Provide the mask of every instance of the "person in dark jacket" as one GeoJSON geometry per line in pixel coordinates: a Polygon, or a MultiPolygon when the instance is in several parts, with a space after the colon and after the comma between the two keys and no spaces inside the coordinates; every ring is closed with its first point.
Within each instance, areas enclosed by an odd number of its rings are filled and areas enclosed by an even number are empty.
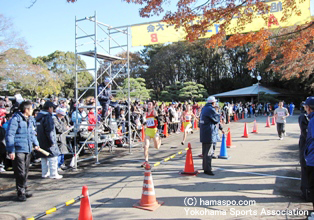
{"type": "Polygon", "coordinates": [[[216,139],[216,126],[220,121],[220,116],[217,112],[214,107],[216,104],[217,100],[213,96],[209,96],[207,100],[207,104],[203,107],[200,117],[200,142],[202,142],[203,165],[204,173],[208,175],[214,175],[211,168],[211,167],[213,144],[216,139]]]}
{"type": "Polygon", "coordinates": [[[313,209],[314,207],[314,96],[310,97],[308,97],[305,102],[305,110],[307,111],[309,120],[307,137],[306,138],[305,150],[304,154],[307,167],[306,166],[306,171],[308,179],[309,195],[309,199],[313,204],[313,209]]]}
{"type": "Polygon", "coordinates": [[[98,100],[102,107],[102,111],[101,118],[104,120],[108,111],[109,106],[111,106],[115,108],[115,115],[118,120],[120,113],[120,107],[118,103],[114,103],[110,101],[113,97],[111,93],[111,88],[110,79],[106,77],[104,83],[100,84],[98,87],[98,100]]]}
{"type": "Polygon", "coordinates": [[[304,156],[305,150],[306,139],[307,135],[307,131],[309,119],[308,118],[307,113],[303,113],[302,115],[301,113],[298,119],[299,124],[301,133],[299,139],[299,158],[301,169],[301,197],[304,198],[307,202],[308,198],[308,182],[306,174],[306,164],[304,156]]]}
{"type": "Polygon", "coordinates": [[[16,186],[18,198],[19,201],[27,201],[25,200],[33,195],[25,190],[27,190],[27,182],[29,166],[30,162],[31,154],[33,147],[37,150],[39,149],[39,143],[36,136],[33,120],[32,116],[32,111],[33,111],[31,102],[26,101],[20,104],[20,111],[16,112],[10,121],[8,127],[5,137],[6,143],[6,149],[11,160],[13,160],[13,165],[14,173],[16,180],[16,186]]]}
{"type": "Polygon", "coordinates": [[[58,147],[57,142],[55,126],[52,116],[52,114],[56,106],[52,102],[48,101],[44,104],[42,111],[37,114],[36,120],[38,141],[39,141],[41,147],[50,154],[48,157],[42,154],[38,154],[41,158],[42,172],[42,177],[45,178],[49,177],[55,179],[61,179],[63,176],[58,174],[58,156],[60,155],[60,151],[58,147]]]}

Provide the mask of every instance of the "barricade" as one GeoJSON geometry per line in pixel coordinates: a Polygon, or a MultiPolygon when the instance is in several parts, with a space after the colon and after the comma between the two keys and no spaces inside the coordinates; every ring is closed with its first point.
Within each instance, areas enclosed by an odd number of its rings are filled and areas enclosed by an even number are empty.
{"type": "Polygon", "coordinates": [[[27,218],[27,220],[34,220],[39,219],[54,212],[55,212],[60,209],[66,206],[69,206],[79,201],[85,197],[82,195],[79,196],[64,203],[57,205],[54,207],[45,211],[46,212],[39,213],[39,214],[34,216],[30,218],[27,218]]]}

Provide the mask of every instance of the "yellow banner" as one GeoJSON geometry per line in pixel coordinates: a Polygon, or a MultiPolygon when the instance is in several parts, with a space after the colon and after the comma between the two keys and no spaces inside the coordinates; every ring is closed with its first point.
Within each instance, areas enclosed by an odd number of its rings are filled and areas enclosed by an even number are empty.
{"type": "MultiPolygon", "coordinates": [[[[280,21],[283,15],[283,5],[282,1],[274,1],[266,3],[270,6],[270,10],[267,15],[269,18],[267,23],[261,16],[261,12],[256,14],[252,22],[247,24],[244,29],[240,33],[245,33],[253,31],[257,31],[263,28],[268,29],[266,28],[274,29],[280,27],[286,27],[296,25],[301,25],[307,22],[311,21],[310,4],[310,0],[306,0],[300,4],[299,0],[296,0],[296,6],[301,12],[300,16],[293,14],[287,21],[283,22],[280,21]]],[[[176,30],[174,26],[170,26],[164,22],[155,22],[146,24],[133,26],[131,27],[132,37],[132,46],[142,46],[156,44],[161,44],[169,42],[176,42],[185,40],[186,33],[183,28],[176,30]]],[[[219,32],[219,22],[213,25],[208,31],[204,38],[209,38],[213,35],[219,32]]],[[[231,23],[229,27],[231,29],[237,27],[237,18],[234,18],[231,23]]],[[[199,20],[193,20],[191,24],[199,22],[199,20]]],[[[233,34],[230,30],[226,35],[232,35],[233,34]]],[[[250,8],[243,8],[249,12],[250,12],[250,8]]]]}

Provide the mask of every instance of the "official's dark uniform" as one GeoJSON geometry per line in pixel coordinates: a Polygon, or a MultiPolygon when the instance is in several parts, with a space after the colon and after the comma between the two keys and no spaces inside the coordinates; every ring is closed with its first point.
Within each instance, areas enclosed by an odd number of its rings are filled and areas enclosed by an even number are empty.
{"type": "Polygon", "coordinates": [[[304,157],[305,148],[306,142],[307,132],[308,124],[309,120],[306,114],[304,114],[304,113],[300,115],[298,121],[299,121],[300,131],[301,132],[299,140],[299,159],[301,167],[301,187],[302,197],[306,199],[307,201],[308,197],[308,182],[306,172],[306,163],[304,157]]]}
{"type": "Polygon", "coordinates": [[[204,172],[210,172],[211,170],[211,163],[212,157],[211,152],[213,147],[213,143],[216,137],[215,136],[216,130],[215,132],[215,127],[220,121],[220,116],[216,111],[212,105],[212,103],[207,103],[203,108],[201,113],[200,120],[200,142],[202,142],[203,165],[204,172]]]}

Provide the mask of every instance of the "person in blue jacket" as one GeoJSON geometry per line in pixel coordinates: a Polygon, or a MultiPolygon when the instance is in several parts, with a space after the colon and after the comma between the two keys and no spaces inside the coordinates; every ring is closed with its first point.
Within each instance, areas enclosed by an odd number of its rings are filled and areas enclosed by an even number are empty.
{"type": "Polygon", "coordinates": [[[293,102],[291,102],[289,107],[290,113],[291,117],[292,116],[294,111],[295,105],[294,106],[293,102]]]}
{"type": "Polygon", "coordinates": [[[216,140],[216,126],[220,121],[220,117],[219,113],[215,110],[215,106],[217,101],[214,96],[209,96],[211,97],[208,97],[206,105],[202,108],[202,111],[200,117],[200,142],[202,143],[203,165],[203,169],[205,174],[210,175],[215,175],[212,171],[211,164],[212,158],[213,144],[216,140]]]}
{"type": "Polygon", "coordinates": [[[311,96],[306,99],[304,107],[308,114],[309,123],[308,124],[308,130],[306,139],[305,150],[304,155],[306,163],[306,171],[308,179],[309,199],[313,204],[313,209],[314,207],[314,96],[311,96]]]}
{"type": "Polygon", "coordinates": [[[39,149],[39,143],[36,136],[35,129],[33,121],[32,112],[32,102],[26,101],[21,103],[19,108],[20,110],[15,113],[9,123],[5,137],[6,143],[6,149],[10,158],[13,162],[14,173],[16,180],[16,186],[18,198],[19,201],[27,201],[25,200],[33,195],[25,190],[27,190],[27,181],[30,162],[31,154],[33,147],[37,150],[39,149]]]}
{"type": "Polygon", "coordinates": [[[301,113],[298,119],[300,129],[299,146],[299,159],[301,170],[301,188],[300,186],[301,192],[301,197],[307,201],[308,201],[308,183],[306,171],[306,162],[304,156],[305,149],[306,145],[306,141],[308,129],[308,125],[309,121],[307,113],[301,113]]]}

